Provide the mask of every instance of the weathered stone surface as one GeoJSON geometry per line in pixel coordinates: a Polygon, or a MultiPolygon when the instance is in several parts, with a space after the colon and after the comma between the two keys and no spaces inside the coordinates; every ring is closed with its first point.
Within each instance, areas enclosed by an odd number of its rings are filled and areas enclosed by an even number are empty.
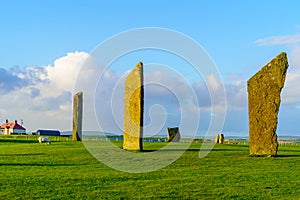
{"type": "Polygon", "coordinates": [[[82,92],[78,92],[78,93],[74,95],[73,104],[73,122],[72,139],[75,141],[81,141],[82,139],[82,121],[83,103],[83,94],[82,92]]]}
{"type": "Polygon", "coordinates": [[[167,142],[179,142],[181,137],[180,135],[179,128],[177,127],[173,127],[175,128],[167,128],[168,132],[168,138],[167,142]]]}
{"type": "Polygon", "coordinates": [[[124,134],[123,149],[130,150],[142,150],[143,122],[143,115],[144,99],[143,76],[143,63],[139,62],[127,77],[125,81],[124,102],[124,134]]]}
{"type": "Polygon", "coordinates": [[[215,143],[216,145],[219,141],[219,134],[217,134],[215,138],[215,143]]]}
{"type": "Polygon", "coordinates": [[[249,125],[249,133],[250,151],[250,155],[258,155],[275,156],[277,153],[278,146],[276,130],[277,126],[278,114],[281,100],[280,98],[280,94],[285,82],[287,68],[288,68],[287,56],[286,53],[281,53],[258,72],[252,77],[248,81],[248,103],[249,125]]]}
{"type": "Polygon", "coordinates": [[[224,142],[224,135],[222,134],[218,134],[215,139],[215,143],[218,144],[216,143],[223,144],[224,142]]]}

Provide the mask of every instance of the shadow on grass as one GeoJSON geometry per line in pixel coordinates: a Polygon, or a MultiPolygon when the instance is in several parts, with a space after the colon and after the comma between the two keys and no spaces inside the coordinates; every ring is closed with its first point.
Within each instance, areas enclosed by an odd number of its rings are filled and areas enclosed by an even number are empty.
{"type": "Polygon", "coordinates": [[[300,154],[296,155],[276,155],[275,158],[278,157],[278,158],[283,157],[281,158],[288,157],[300,157],[300,154]]]}
{"type": "MultiPolygon", "coordinates": [[[[219,149],[213,149],[210,151],[217,151],[215,152],[224,151],[228,152],[226,151],[231,152],[240,152],[243,151],[241,152],[248,151],[250,150],[247,148],[232,149],[227,149],[223,148],[225,149],[221,148],[219,149]]],[[[207,149],[203,149],[203,151],[207,151],[207,149]]]]}
{"type": "Polygon", "coordinates": [[[153,152],[157,151],[168,152],[185,151],[189,151],[193,152],[196,151],[196,152],[200,150],[201,149],[145,149],[139,152],[153,152]]]}
{"type": "Polygon", "coordinates": [[[3,143],[38,143],[38,141],[36,140],[25,140],[11,139],[0,139],[0,144],[3,143]]]}
{"type": "MultiPolygon", "coordinates": [[[[16,143],[23,144],[21,143],[25,144],[28,143],[26,144],[32,143],[30,144],[34,143],[39,144],[38,141],[39,140],[27,140],[23,139],[25,140],[11,139],[0,139],[0,144],[3,143],[16,143]]],[[[59,141],[53,141],[52,139],[51,143],[52,143],[61,142],[59,141]]],[[[45,144],[44,142],[43,144],[45,144]]]]}
{"type": "Polygon", "coordinates": [[[82,166],[87,164],[62,164],[64,163],[60,164],[56,164],[50,163],[49,164],[45,163],[44,164],[38,163],[0,163],[0,166],[28,166],[43,167],[43,166],[48,167],[53,167],[57,166],[55,167],[64,166],[82,166]]]}
{"type": "Polygon", "coordinates": [[[281,150],[280,148],[279,152],[295,152],[300,154],[300,150],[281,150]]]}
{"type": "Polygon", "coordinates": [[[248,155],[249,157],[256,158],[283,158],[287,157],[285,158],[292,157],[300,157],[300,154],[290,154],[284,155],[278,154],[274,156],[266,155],[248,155]]]}
{"type": "Polygon", "coordinates": [[[25,154],[19,153],[16,153],[12,154],[0,154],[0,156],[34,156],[43,155],[47,155],[44,153],[23,153],[25,154]]]}
{"type": "Polygon", "coordinates": [[[225,152],[233,152],[250,151],[247,149],[205,149],[195,148],[192,148],[188,149],[184,150],[186,149],[145,149],[140,152],[151,152],[158,151],[158,150],[167,152],[178,151],[196,152],[203,151],[208,151],[225,152]]]}

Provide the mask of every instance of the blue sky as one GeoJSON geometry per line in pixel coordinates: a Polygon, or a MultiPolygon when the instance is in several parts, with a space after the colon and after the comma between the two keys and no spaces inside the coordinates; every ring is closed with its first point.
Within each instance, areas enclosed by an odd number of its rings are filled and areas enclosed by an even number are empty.
{"type": "MultiPolygon", "coordinates": [[[[76,73],[72,67],[79,65],[96,46],[108,38],[121,32],[132,29],[146,27],[158,27],[170,29],[180,32],[195,40],[206,50],[219,69],[226,87],[226,93],[230,96],[241,92],[240,96],[233,96],[229,103],[224,131],[247,134],[247,112],[245,84],[250,77],[276,55],[283,51],[288,53],[290,63],[289,76],[286,91],[283,91],[283,104],[280,111],[279,124],[278,130],[280,134],[290,134],[299,135],[300,128],[296,120],[300,115],[297,82],[300,69],[300,22],[299,11],[300,3],[296,1],[273,1],[269,0],[261,1],[181,1],[49,1],[29,1],[1,1],[0,12],[0,66],[2,73],[0,84],[4,100],[1,101],[0,119],[23,119],[27,129],[34,131],[39,128],[57,128],[63,130],[71,130],[71,123],[66,123],[71,114],[71,102],[72,90],[76,73]],[[17,106],[10,106],[13,102],[17,106]]],[[[129,56],[124,62],[129,66],[124,69],[113,68],[114,75],[122,74],[140,60],[131,60],[129,56]]],[[[185,72],[175,64],[174,68],[180,72],[185,72]]],[[[205,113],[203,121],[208,119],[205,113]]]]}
{"type": "Polygon", "coordinates": [[[189,1],[185,3],[175,3],[171,1],[151,1],[147,2],[133,1],[124,2],[114,1],[107,2],[95,1],[4,1],[1,6],[1,22],[3,38],[0,48],[5,49],[1,57],[1,66],[8,67],[15,65],[46,65],[52,63],[57,58],[64,55],[68,52],[76,50],[81,51],[90,51],[100,42],[117,33],[130,29],[149,26],[169,28],[179,31],[193,38],[205,48],[217,63],[221,71],[227,72],[238,71],[244,65],[267,60],[277,53],[279,49],[258,48],[253,41],[257,39],[272,36],[294,34],[299,32],[297,17],[297,1],[279,1],[275,2],[271,1],[254,2],[250,1],[189,1]],[[260,58],[261,52],[266,52],[264,58],[260,58]],[[233,53],[233,55],[225,54],[224,51],[233,53]],[[236,65],[231,61],[234,58],[236,65]]]}

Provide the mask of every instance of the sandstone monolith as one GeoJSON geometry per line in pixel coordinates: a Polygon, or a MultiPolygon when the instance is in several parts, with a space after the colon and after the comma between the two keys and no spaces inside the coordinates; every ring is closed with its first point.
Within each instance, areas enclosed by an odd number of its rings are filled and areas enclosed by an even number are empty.
{"type": "Polygon", "coordinates": [[[82,121],[83,103],[83,93],[81,92],[79,92],[74,95],[73,104],[73,125],[72,136],[72,140],[77,141],[81,141],[82,139],[82,121]]]}
{"type": "Polygon", "coordinates": [[[216,139],[215,137],[215,141],[216,145],[217,143],[222,144],[224,143],[224,135],[222,134],[217,134],[216,139]]]}
{"type": "Polygon", "coordinates": [[[179,142],[181,137],[180,135],[179,128],[177,127],[173,127],[175,128],[167,128],[168,132],[168,138],[167,142],[179,142]]]}
{"type": "Polygon", "coordinates": [[[263,156],[261,155],[270,156],[275,156],[277,153],[278,146],[276,130],[277,126],[278,114],[281,100],[280,95],[281,91],[284,86],[288,64],[287,57],[286,53],[281,53],[271,61],[252,77],[248,81],[248,104],[249,126],[250,155],[263,156]]]}
{"type": "Polygon", "coordinates": [[[128,150],[142,150],[143,122],[143,113],[144,99],[143,76],[143,63],[139,62],[131,72],[130,72],[125,81],[124,100],[124,134],[123,149],[128,150]]]}
{"type": "Polygon", "coordinates": [[[215,138],[215,144],[219,143],[219,134],[217,134],[215,138]]]}

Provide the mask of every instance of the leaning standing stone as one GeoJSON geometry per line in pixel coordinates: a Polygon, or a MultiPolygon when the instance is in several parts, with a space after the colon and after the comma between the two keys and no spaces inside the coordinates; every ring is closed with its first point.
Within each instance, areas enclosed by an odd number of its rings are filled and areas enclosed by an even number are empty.
{"type": "Polygon", "coordinates": [[[215,144],[219,143],[219,134],[217,134],[215,138],[215,144]]]}
{"type": "Polygon", "coordinates": [[[142,142],[143,128],[142,130],[143,122],[143,109],[144,99],[143,76],[143,63],[139,62],[127,77],[125,81],[124,102],[124,134],[123,149],[130,150],[142,150],[142,142]]]}
{"type": "Polygon", "coordinates": [[[179,142],[181,137],[180,135],[179,128],[177,127],[173,127],[175,128],[167,128],[168,132],[168,138],[167,142],[179,142]]]}
{"type": "Polygon", "coordinates": [[[82,92],[78,92],[74,97],[73,102],[73,124],[72,137],[73,141],[81,141],[82,139],[82,121],[83,103],[83,94],[82,92]]]}
{"type": "Polygon", "coordinates": [[[249,131],[250,155],[260,155],[275,156],[277,153],[278,146],[276,130],[277,126],[278,114],[281,100],[280,95],[281,91],[284,86],[285,79],[288,66],[287,57],[286,53],[281,53],[258,72],[252,77],[248,81],[248,97],[249,131]]]}

